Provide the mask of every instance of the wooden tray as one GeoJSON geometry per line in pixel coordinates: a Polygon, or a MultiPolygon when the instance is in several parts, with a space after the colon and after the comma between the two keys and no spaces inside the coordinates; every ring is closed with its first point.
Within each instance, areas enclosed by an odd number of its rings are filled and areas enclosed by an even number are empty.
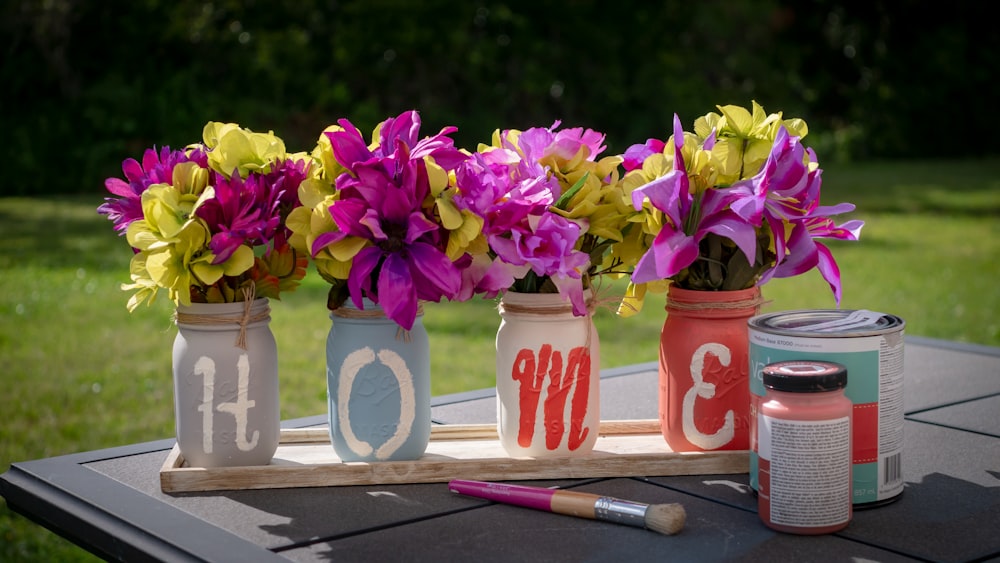
{"type": "Polygon", "coordinates": [[[161,489],[166,493],[177,492],[357,485],[446,482],[452,479],[498,480],[516,480],[746,473],[749,469],[748,451],[672,452],[662,437],[658,420],[618,420],[600,422],[600,435],[592,452],[570,457],[535,458],[509,456],[499,443],[495,424],[434,426],[426,453],[419,460],[375,462],[342,462],[330,444],[327,428],[283,429],[278,449],[270,465],[247,467],[198,468],[187,467],[176,445],[160,470],[161,489]]]}

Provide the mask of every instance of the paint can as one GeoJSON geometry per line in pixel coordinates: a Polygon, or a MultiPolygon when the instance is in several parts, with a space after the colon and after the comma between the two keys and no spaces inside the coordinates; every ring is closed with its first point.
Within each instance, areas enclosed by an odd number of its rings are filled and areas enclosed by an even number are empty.
{"type": "Polygon", "coordinates": [[[855,509],[877,506],[897,500],[904,487],[901,461],[903,445],[904,410],[903,399],[903,380],[904,320],[894,315],[864,310],[833,310],[786,311],[759,315],[748,320],[751,412],[750,421],[750,483],[753,490],[758,490],[758,432],[760,404],[766,392],[762,377],[763,368],[772,363],[791,360],[805,360],[835,362],[846,366],[850,376],[845,392],[853,405],[852,446],[852,502],[855,509]]]}

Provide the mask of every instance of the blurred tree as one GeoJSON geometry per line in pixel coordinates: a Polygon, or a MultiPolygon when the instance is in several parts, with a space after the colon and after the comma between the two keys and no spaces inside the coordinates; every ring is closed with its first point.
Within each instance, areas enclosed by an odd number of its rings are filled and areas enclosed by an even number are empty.
{"type": "Polygon", "coordinates": [[[472,149],[498,128],[562,125],[592,127],[608,134],[609,151],[619,151],[650,136],[667,137],[674,112],[687,124],[721,103],[747,105],[754,98],[768,110],[808,119],[811,144],[825,158],[996,154],[996,137],[982,136],[975,145],[925,142],[929,128],[953,113],[986,115],[997,70],[995,37],[968,0],[954,0],[947,10],[927,10],[910,1],[750,0],[705,3],[576,0],[564,3],[507,1],[311,0],[284,2],[257,0],[7,0],[1,7],[0,125],[12,145],[6,159],[12,173],[0,193],[102,192],[103,177],[120,174],[120,161],[154,145],[180,146],[199,140],[202,126],[209,120],[233,121],[255,130],[275,130],[292,150],[309,150],[324,127],[345,116],[366,132],[385,117],[418,108],[428,132],[447,125],[458,125],[457,141],[472,149]]]}

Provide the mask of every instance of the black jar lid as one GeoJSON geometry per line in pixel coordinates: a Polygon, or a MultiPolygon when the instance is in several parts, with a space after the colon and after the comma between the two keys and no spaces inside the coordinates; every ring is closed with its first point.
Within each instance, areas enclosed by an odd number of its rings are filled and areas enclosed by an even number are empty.
{"type": "Polygon", "coordinates": [[[847,387],[847,370],[845,366],[834,362],[807,360],[792,360],[767,364],[762,371],[763,386],[779,391],[808,393],[832,391],[847,387]]]}

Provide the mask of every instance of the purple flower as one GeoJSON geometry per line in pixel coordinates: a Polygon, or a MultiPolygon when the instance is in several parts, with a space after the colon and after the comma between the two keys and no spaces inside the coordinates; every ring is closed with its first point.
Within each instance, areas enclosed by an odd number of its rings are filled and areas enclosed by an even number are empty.
{"type": "Polygon", "coordinates": [[[454,199],[458,209],[467,209],[484,218],[483,234],[487,236],[507,234],[520,225],[525,225],[529,215],[540,215],[555,202],[559,192],[558,181],[548,176],[542,168],[537,174],[512,173],[512,169],[522,172],[520,158],[516,153],[502,149],[497,149],[484,154],[477,153],[456,170],[457,182],[461,189],[454,199]]]}
{"type": "Polygon", "coordinates": [[[555,213],[528,216],[527,224],[514,229],[508,236],[492,235],[489,239],[490,247],[495,251],[502,264],[517,267],[527,267],[539,277],[549,277],[562,294],[569,298],[577,316],[584,316],[587,311],[583,293],[582,274],[589,264],[589,255],[574,248],[581,234],[581,226],[555,213]]]}
{"type": "Polygon", "coordinates": [[[118,198],[107,197],[104,204],[98,207],[97,212],[106,216],[113,222],[115,230],[124,235],[129,224],[143,217],[141,202],[142,193],[152,184],[173,184],[173,167],[182,162],[195,161],[202,167],[207,167],[207,158],[203,150],[197,149],[188,154],[183,151],[171,151],[169,147],[163,146],[157,154],[155,148],[147,149],[144,153],[141,164],[131,157],[123,161],[122,168],[127,182],[119,178],[108,178],[105,182],[106,189],[118,198]]]}
{"type": "Polygon", "coordinates": [[[539,280],[550,279],[560,293],[570,300],[576,315],[587,315],[583,294],[583,274],[589,266],[590,256],[575,248],[585,229],[580,224],[551,211],[562,189],[550,166],[576,158],[585,149],[588,160],[604,149],[602,134],[579,128],[556,132],[557,122],[550,128],[533,128],[515,135],[508,131],[503,132],[501,145],[475,155],[460,166],[456,173],[459,190],[454,202],[458,208],[468,210],[483,218],[483,233],[495,258],[488,266],[475,262],[465,274],[463,296],[476,291],[491,297],[506,289],[525,290],[517,284],[532,272],[539,280]]]}
{"type": "Polygon", "coordinates": [[[753,224],[732,211],[730,206],[738,192],[719,190],[707,190],[697,199],[693,196],[682,152],[684,133],[679,119],[675,114],[674,123],[674,168],[665,175],[633,191],[632,196],[634,209],[641,209],[647,197],[652,206],[662,212],[667,220],[657,234],[650,248],[639,260],[632,275],[632,281],[637,284],[673,277],[698,259],[700,241],[710,232],[733,241],[752,263],[756,254],[756,232],[753,224]]]}
{"type": "Polygon", "coordinates": [[[822,170],[815,168],[811,169],[804,161],[808,154],[810,164],[816,162],[815,154],[801,145],[800,138],[791,136],[785,128],[781,127],[776,136],[770,153],[760,172],[750,179],[738,182],[731,187],[720,189],[736,196],[731,205],[733,211],[749,222],[760,224],[763,215],[770,219],[791,220],[803,216],[812,203],[819,200],[822,170]]]}
{"type": "MultiPolygon", "coordinates": [[[[534,163],[551,156],[567,161],[573,159],[579,152],[582,147],[587,147],[587,159],[592,160],[607,147],[603,144],[606,137],[601,133],[589,129],[573,128],[557,130],[561,122],[556,120],[550,128],[532,128],[525,131],[518,136],[517,146],[523,154],[525,163],[534,163]]],[[[505,145],[509,148],[515,148],[506,140],[505,145]]]]}
{"type": "Polygon", "coordinates": [[[785,128],[780,127],[767,160],[759,173],[752,178],[722,190],[734,197],[730,204],[732,211],[748,222],[767,225],[771,232],[775,255],[775,265],[763,272],[759,283],[763,284],[773,277],[788,277],[800,274],[818,266],[824,278],[830,285],[839,307],[841,296],[839,269],[827,247],[815,242],[812,238],[834,238],[844,240],[857,240],[863,225],[862,221],[851,221],[838,228],[829,216],[853,211],[854,204],[844,203],[830,207],[819,206],[822,170],[806,163],[815,164],[816,157],[812,150],[803,147],[799,137],[791,136],[785,128]]]}
{"type": "Polygon", "coordinates": [[[829,285],[839,307],[842,295],[842,289],[839,268],[828,247],[814,239],[819,238],[826,238],[855,241],[859,238],[864,222],[859,220],[848,221],[838,227],[828,215],[854,210],[853,204],[841,204],[835,207],[817,207],[804,217],[794,222],[786,243],[785,258],[773,268],[766,272],[762,278],[761,284],[773,277],[780,278],[798,275],[817,267],[824,279],[829,285]]]}
{"type": "Polygon", "coordinates": [[[336,179],[338,198],[329,208],[329,214],[339,230],[318,235],[311,250],[314,255],[324,248],[353,236],[369,241],[353,258],[347,282],[349,295],[356,306],[363,307],[363,298],[368,298],[382,307],[388,317],[407,330],[411,329],[415,321],[419,300],[439,302],[442,298],[453,299],[460,293],[462,281],[460,268],[446,255],[447,231],[434,219],[433,208],[423,208],[431,193],[425,157],[432,157],[435,163],[447,170],[455,168],[468,157],[456,148],[447,135],[455,129],[447,128],[433,137],[418,139],[420,120],[415,112],[407,112],[394,119],[385,120],[379,131],[381,143],[373,149],[369,149],[357,129],[347,120],[339,121],[344,131],[327,132],[336,160],[349,171],[336,179]]]}

